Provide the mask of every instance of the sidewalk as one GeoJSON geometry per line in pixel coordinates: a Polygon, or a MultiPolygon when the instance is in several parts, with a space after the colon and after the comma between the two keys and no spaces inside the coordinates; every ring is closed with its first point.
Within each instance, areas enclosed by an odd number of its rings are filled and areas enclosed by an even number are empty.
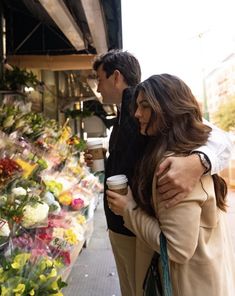
{"type": "Polygon", "coordinates": [[[94,231],[87,247],[83,249],[74,265],[69,277],[67,281],[68,285],[64,292],[64,296],[121,296],[116,268],[106,228],[106,222],[103,207],[103,200],[101,200],[98,205],[94,215],[94,231]]]}
{"type": "MultiPolygon", "coordinates": [[[[84,248],[78,258],[68,279],[68,286],[64,292],[64,296],[121,296],[119,286],[118,278],[114,260],[106,229],[106,223],[103,208],[103,201],[101,200],[96,210],[94,218],[95,225],[93,235],[87,248],[84,248]]],[[[235,190],[230,190],[228,196],[228,218],[231,229],[233,243],[235,252],[235,190]]]]}

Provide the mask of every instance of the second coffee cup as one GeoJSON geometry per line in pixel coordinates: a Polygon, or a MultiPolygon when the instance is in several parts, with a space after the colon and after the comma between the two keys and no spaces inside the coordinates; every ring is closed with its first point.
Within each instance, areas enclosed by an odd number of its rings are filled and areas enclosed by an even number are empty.
{"type": "Polygon", "coordinates": [[[91,154],[93,159],[92,170],[93,172],[97,172],[104,171],[104,161],[103,148],[103,144],[102,140],[92,140],[87,142],[87,146],[90,154],[91,154]]]}
{"type": "Polygon", "coordinates": [[[110,190],[118,193],[122,195],[126,195],[128,191],[128,180],[126,176],[124,175],[115,175],[108,178],[107,179],[106,183],[109,189],[110,190]]]}

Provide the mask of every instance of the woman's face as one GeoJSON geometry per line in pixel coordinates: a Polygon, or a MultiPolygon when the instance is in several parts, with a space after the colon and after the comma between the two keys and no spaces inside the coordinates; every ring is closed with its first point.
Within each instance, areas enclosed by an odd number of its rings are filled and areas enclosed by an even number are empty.
{"type": "Polygon", "coordinates": [[[140,132],[142,135],[146,135],[150,136],[155,134],[157,129],[156,122],[155,122],[152,124],[148,125],[151,117],[152,111],[152,109],[149,104],[147,99],[145,98],[145,94],[141,91],[140,91],[136,101],[137,107],[135,114],[135,116],[138,120],[140,125],[140,132]],[[146,130],[147,127],[147,132],[146,130]]]}

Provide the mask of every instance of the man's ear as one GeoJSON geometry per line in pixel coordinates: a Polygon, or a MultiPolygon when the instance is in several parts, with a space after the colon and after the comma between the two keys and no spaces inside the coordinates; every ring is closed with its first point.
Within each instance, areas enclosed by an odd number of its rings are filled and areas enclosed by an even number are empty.
{"type": "Polygon", "coordinates": [[[120,71],[116,69],[113,73],[115,82],[118,82],[122,76],[121,72],[120,71]]]}

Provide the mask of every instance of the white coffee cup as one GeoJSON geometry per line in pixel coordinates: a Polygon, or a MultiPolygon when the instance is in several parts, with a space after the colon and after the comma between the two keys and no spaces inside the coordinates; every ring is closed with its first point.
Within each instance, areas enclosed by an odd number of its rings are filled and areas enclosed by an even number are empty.
{"type": "Polygon", "coordinates": [[[103,144],[102,139],[98,140],[91,140],[87,141],[87,147],[89,152],[92,156],[93,162],[92,166],[92,170],[93,172],[97,172],[104,171],[104,161],[103,148],[103,144]]]}
{"type": "Polygon", "coordinates": [[[124,175],[115,175],[108,178],[107,177],[106,183],[108,187],[111,191],[114,191],[122,195],[126,195],[128,191],[128,187],[127,189],[128,183],[127,185],[128,180],[126,176],[124,175]]]}

